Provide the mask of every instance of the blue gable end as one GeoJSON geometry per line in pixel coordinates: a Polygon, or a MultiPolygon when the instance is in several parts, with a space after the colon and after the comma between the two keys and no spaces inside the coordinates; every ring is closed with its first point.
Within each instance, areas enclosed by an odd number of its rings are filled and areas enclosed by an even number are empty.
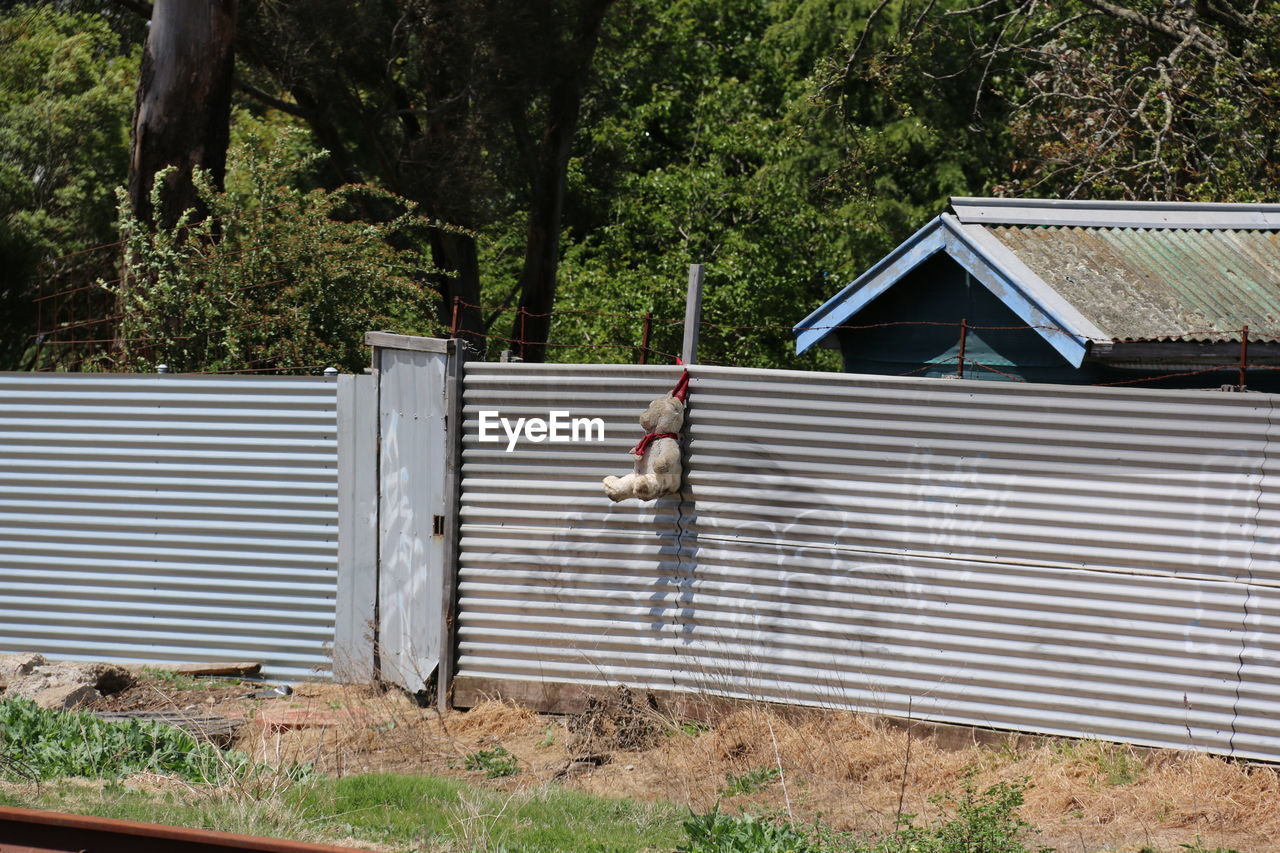
{"type": "Polygon", "coordinates": [[[1068,383],[1096,380],[1091,369],[1077,369],[998,298],[945,252],[937,252],[915,267],[852,318],[849,324],[867,328],[843,329],[836,332],[846,372],[931,377],[956,376],[959,352],[958,318],[964,318],[971,327],[965,334],[965,378],[992,380],[1068,383]]]}
{"type": "MultiPolygon", "coordinates": [[[[797,353],[802,353],[831,334],[848,339],[833,327],[864,324],[861,312],[936,256],[946,257],[973,282],[980,284],[1016,319],[1010,324],[1034,327],[1034,333],[1072,368],[1081,366],[1092,338],[1101,339],[1102,333],[1075,311],[1016,258],[982,231],[960,223],[952,216],[945,214],[931,221],[882,260],[793,328],[797,338],[797,353]]],[[[911,319],[905,316],[876,321],[887,322],[911,319]]],[[[957,322],[960,316],[953,314],[944,322],[957,322]]],[[[956,295],[940,294],[937,298],[960,298],[956,295]]]]}

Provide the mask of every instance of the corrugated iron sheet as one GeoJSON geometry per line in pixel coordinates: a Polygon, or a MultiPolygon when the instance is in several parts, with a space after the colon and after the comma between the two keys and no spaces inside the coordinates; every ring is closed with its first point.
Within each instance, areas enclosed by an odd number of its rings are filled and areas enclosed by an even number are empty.
{"type": "Polygon", "coordinates": [[[447,354],[379,346],[374,350],[379,379],[379,500],[378,653],[383,677],[413,692],[421,691],[439,663],[444,580],[444,517],[446,502],[444,488],[446,463],[444,393],[447,354]]]}
{"type": "Polygon", "coordinates": [[[1248,324],[1251,340],[1280,340],[1280,232],[1267,230],[1100,228],[1066,227],[988,226],[989,230],[1075,308],[1116,340],[1240,341],[1240,330],[1248,324]]]}
{"type": "Polygon", "coordinates": [[[1280,498],[1270,444],[1272,396],[1030,385],[695,367],[690,402],[687,491],[683,497],[611,505],[599,478],[626,471],[641,409],[679,376],[671,367],[467,365],[458,675],[548,683],[614,683],[876,711],[939,721],[1207,750],[1253,758],[1280,760],[1280,732],[1271,713],[1280,697],[1280,636],[1273,628],[1280,605],[1280,498]],[[604,444],[480,444],[477,417],[483,408],[511,417],[545,417],[552,407],[605,420],[604,444]]]}
{"type": "Polygon", "coordinates": [[[198,661],[262,661],[268,678],[302,677],[325,665],[333,638],[337,534],[335,381],[326,379],[57,374],[0,374],[0,651],[32,650],[51,658],[149,662],[198,661]]]}

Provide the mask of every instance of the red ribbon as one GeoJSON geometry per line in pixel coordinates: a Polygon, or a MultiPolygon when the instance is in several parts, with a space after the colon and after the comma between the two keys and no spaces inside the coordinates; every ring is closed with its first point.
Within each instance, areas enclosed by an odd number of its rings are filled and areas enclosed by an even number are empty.
{"type": "Polygon", "coordinates": [[[690,377],[687,367],[670,395],[684,403],[686,403],[688,397],[690,377]]]}
{"type": "MultiPolygon", "coordinates": [[[[658,439],[663,438],[679,439],[679,435],[675,433],[665,432],[661,433],[647,433],[630,452],[638,457],[642,457],[650,444],[658,439]]],[[[689,389],[689,373],[686,367],[670,395],[686,404],[689,389]]],[[[678,357],[677,362],[682,363],[678,357]]]]}
{"type": "Polygon", "coordinates": [[[650,444],[658,439],[663,438],[679,439],[679,435],[675,433],[664,432],[662,433],[647,433],[640,441],[630,452],[638,457],[642,457],[650,444]]]}

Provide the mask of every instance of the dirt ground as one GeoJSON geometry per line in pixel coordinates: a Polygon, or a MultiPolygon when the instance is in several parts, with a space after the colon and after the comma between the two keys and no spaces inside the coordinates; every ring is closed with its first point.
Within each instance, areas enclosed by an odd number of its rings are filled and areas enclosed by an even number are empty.
{"type": "Polygon", "coordinates": [[[1042,829],[1039,842],[1062,851],[1179,851],[1184,844],[1252,852],[1280,849],[1280,779],[1275,768],[1242,764],[1194,753],[1138,749],[1089,741],[1021,739],[999,745],[944,749],[930,735],[844,711],[784,709],[749,703],[728,707],[707,725],[666,718],[651,702],[623,690],[574,717],[548,717],[509,703],[489,700],[470,710],[440,713],[395,690],[316,683],[295,684],[290,697],[246,698],[255,684],[177,691],[153,680],[101,701],[99,710],[180,709],[244,718],[235,747],[274,763],[312,762],[319,771],[335,775],[380,772],[441,774],[501,788],[557,783],[598,795],[674,801],[700,812],[719,802],[723,810],[774,810],[803,819],[818,817],[831,828],[871,833],[891,830],[896,814],[938,815],[932,796],[960,792],[967,772],[980,789],[1000,781],[1031,780],[1021,817],[1042,829]],[[492,779],[465,764],[481,764],[499,746],[515,757],[519,773],[492,779]]]}

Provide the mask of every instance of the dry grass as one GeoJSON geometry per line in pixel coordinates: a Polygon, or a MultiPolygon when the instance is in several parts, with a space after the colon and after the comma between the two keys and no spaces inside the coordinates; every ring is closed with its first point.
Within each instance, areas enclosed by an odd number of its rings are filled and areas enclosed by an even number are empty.
{"type": "MultiPolygon", "coordinates": [[[[1196,753],[1136,749],[1103,743],[1023,739],[1000,746],[945,749],[925,733],[849,712],[787,709],[745,702],[722,711],[709,727],[688,730],[656,714],[644,724],[660,734],[648,749],[612,749],[604,765],[573,763],[575,738],[581,739],[581,722],[543,716],[507,701],[488,701],[467,712],[440,713],[419,707],[401,692],[327,684],[301,685],[291,697],[238,705],[240,712],[263,718],[280,711],[312,713],[319,725],[282,730],[246,725],[236,746],[262,759],[282,763],[312,762],[320,772],[338,775],[373,772],[446,774],[509,790],[536,787],[555,781],[591,794],[674,801],[699,811],[712,807],[790,810],[799,818],[819,817],[832,828],[872,834],[889,830],[900,810],[927,818],[938,813],[930,798],[958,791],[967,772],[980,788],[1002,781],[1031,780],[1021,816],[1043,830],[1041,842],[1065,851],[1176,851],[1186,842],[1250,852],[1280,849],[1280,779],[1273,768],[1243,765],[1196,753]],[[494,781],[460,768],[466,755],[500,745],[518,758],[521,773],[494,781]],[[778,767],[777,778],[751,793],[725,796],[726,779],[778,767]]],[[[625,713],[637,713],[642,704],[632,702],[625,713]]],[[[629,728],[614,720],[612,731],[629,728]]]]}

